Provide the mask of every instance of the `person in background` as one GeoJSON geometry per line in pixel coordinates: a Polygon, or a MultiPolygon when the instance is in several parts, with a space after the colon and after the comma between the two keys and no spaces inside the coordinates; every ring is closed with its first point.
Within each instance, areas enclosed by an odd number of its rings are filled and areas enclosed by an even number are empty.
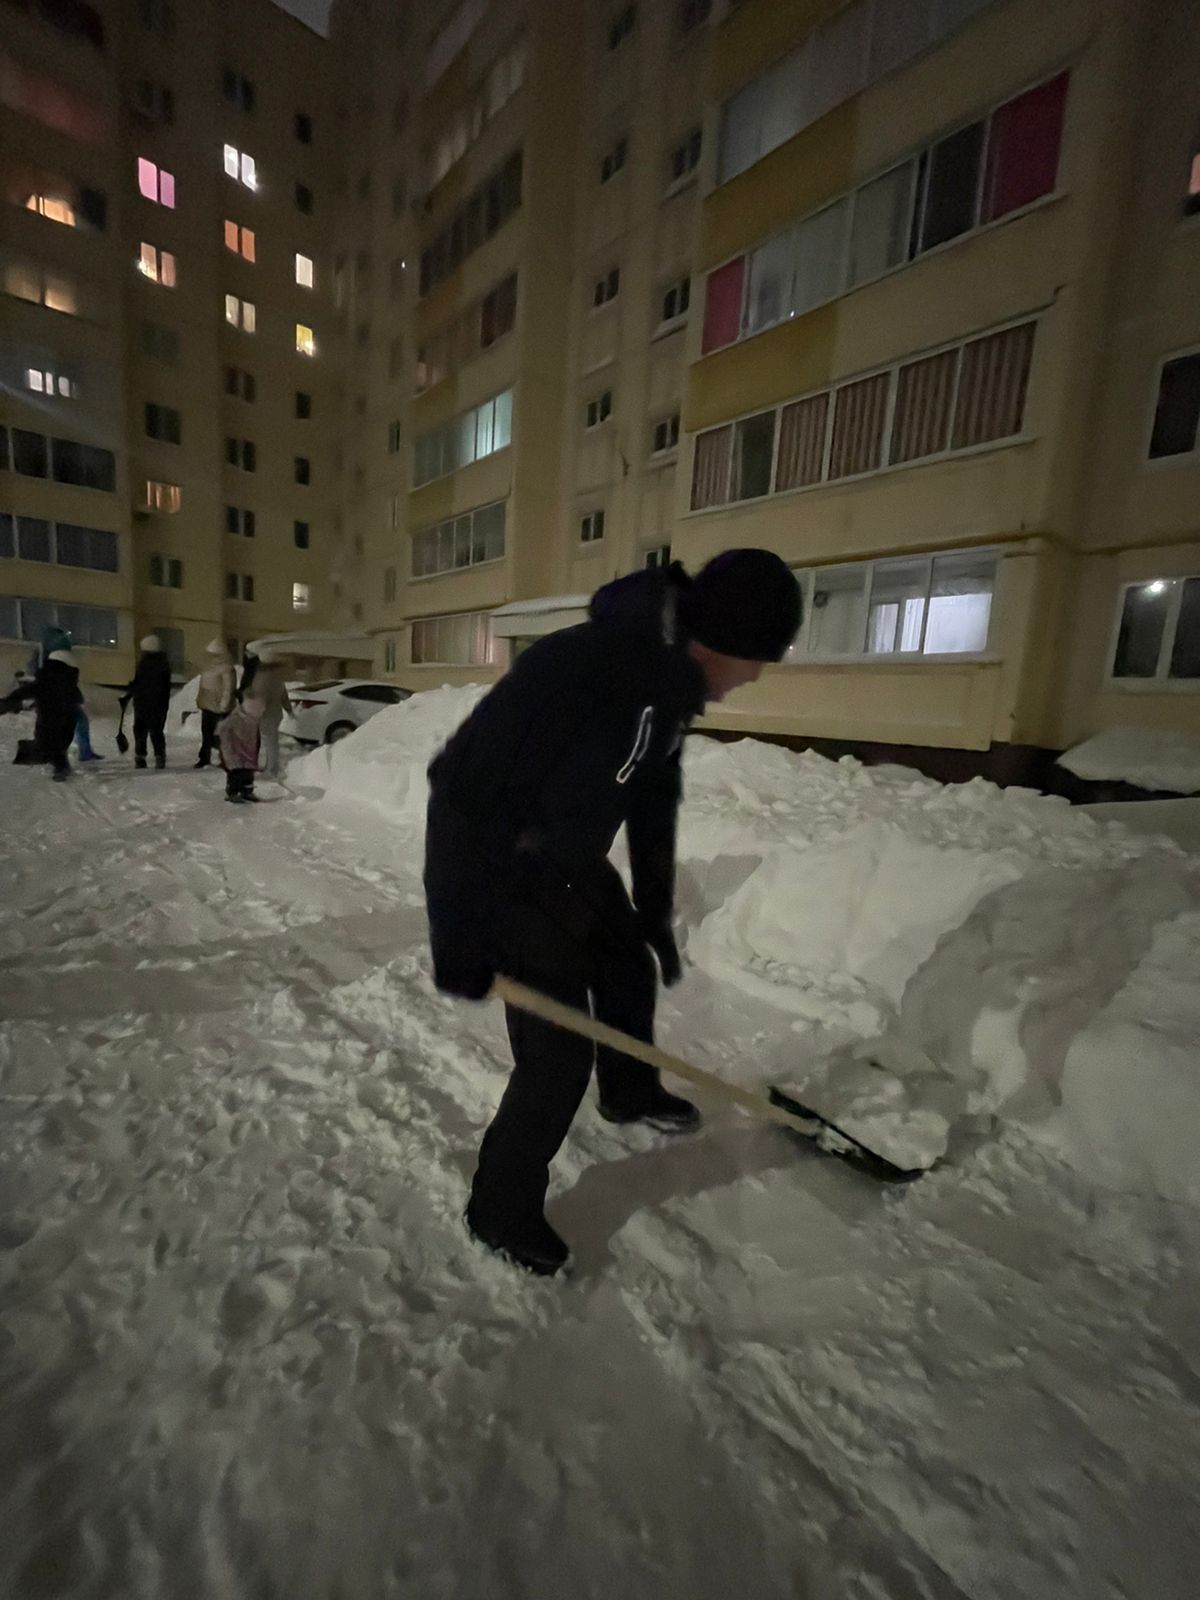
{"type": "Polygon", "coordinates": [[[264,711],[263,701],[251,693],[221,722],[218,734],[222,762],[227,774],[225,800],[235,803],[258,802],[254,791],[254,778],[258,763],[260,740],[260,726],[264,711]]]}
{"type": "Polygon", "coordinates": [[[219,639],[213,639],[205,648],[210,663],[201,674],[197,694],[197,704],[201,717],[201,744],[198,758],[194,765],[197,770],[210,766],[212,751],[217,742],[217,729],[222,719],[229,714],[235,702],[236,673],[226,645],[219,639]]]}
{"type": "MultiPolygon", "coordinates": [[[[54,651],[69,651],[73,648],[70,634],[56,625],[48,625],[43,629],[40,647],[34,650],[28,664],[27,671],[30,681],[34,680],[41,666],[54,651]]],[[[90,723],[85,706],[81,702],[74,731],[74,739],[81,762],[97,761],[104,758],[92,748],[90,736],[90,723]]]]}
{"type": "Polygon", "coordinates": [[[283,716],[293,711],[287,688],[282,657],[270,649],[264,649],[258,659],[258,667],[253,679],[253,695],[262,701],[264,706],[261,729],[264,775],[276,780],[280,777],[279,733],[283,716]]]}
{"type": "Polygon", "coordinates": [[[68,755],[82,702],[77,661],[69,649],[55,649],[48,653],[30,690],[36,707],[35,740],[44,759],[51,764],[53,781],[65,781],[70,775],[68,755]]]}
{"type": "Polygon", "coordinates": [[[251,690],[261,659],[248,648],[243,653],[241,678],[237,690],[237,699],[241,702],[251,690]]]}
{"type": "Polygon", "coordinates": [[[143,770],[147,765],[147,740],[153,745],[156,768],[162,770],[166,764],[165,727],[171,696],[171,667],[158,635],[150,634],[141,640],[141,654],[135,673],[126,690],[126,699],[132,698],[134,709],[134,742],[136,767],[143,770]]]}

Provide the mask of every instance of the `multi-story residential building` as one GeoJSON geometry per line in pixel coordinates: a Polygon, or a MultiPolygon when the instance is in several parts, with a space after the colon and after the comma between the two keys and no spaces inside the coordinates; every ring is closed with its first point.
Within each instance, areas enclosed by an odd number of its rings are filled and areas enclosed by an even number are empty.
{"type": "Polygon", "coordinates": [[[326,42],[266,0],[246,0],[236,12],[163,0],[3,1],[0,52],[0,364],[0,660],[8,671],[23,661],[48,620],[68,626],[83,656],[85,681],[116,682],[127,676],[139,636],[153,629],[163,637],[179,672],[196,664],[214,634],[235,642],[336,618],[331,591],[338,351],[332,308],[332,136],[326,42]]]}
{"type": "Polygon", "coordinates": [[[368,417],[360,516],[362,598],[381,670],[415,686],[499,670],[513,641],[579,615],[578,600],[607,578],[673,552],[691,566],[728,544],[765,544],[796,565],[806,593],[806,624],[788,660],[712,717],[711,724],[850,748],[907,747],[911,759],[948,770],[1028,771],[1030,747],[1056,749],[1113,722],[1196,729],[1200,324],[1194,285],[1200,249],[1195,78],[1200,42],[1185,9],[1100,0],[842,0],[653,0],[579,10],[536,1],[417,0],[385,51],[369,7],[341,8],[342,75],[378,85],[372,134],[353,137],[376,167],[374,293],[391,297],[386,337],[373,338],[359,413],[368,417]]]}

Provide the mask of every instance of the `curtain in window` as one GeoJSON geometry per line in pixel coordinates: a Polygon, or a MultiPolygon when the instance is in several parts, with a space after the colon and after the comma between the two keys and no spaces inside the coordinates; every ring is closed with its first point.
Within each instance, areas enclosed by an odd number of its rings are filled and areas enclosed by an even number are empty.
{"type": "Polygon", "coordinates": [[[1021,430],[1026,391],[1031,363],[1035,324],[1031,322],[967,343],[964,348],[951,447],[960,449],[1018,434],[1021,430]]]}
{"type": "Polygon", "coordinates": [[[784,407],[781,414],[776,487],[777,491],[802,487],[819,482],[822,474],[826,428],[829,406],[829,394],[824,392],[784,407]]]}
{"type": "Polygon", "coordinates": [[[950,350],[901,367],[898,376],[889,459],[894,465],[939,453],[947,448],[955,374],[959,358],[959,350],[950,350]]]}
{"type": "Polygon", "coordinates": [[[888,388],[891,374],[884,372],[841,387],[836,393],[829,477],[835,479],[873,470],[880,466],[888,388]]]}
{"type": "Polygon", "coordinates": [[[696,510],[726,503],[729,498],[729,476],[732,446],[733,425],[726,425],[698,435],[695,442],[691,499],[691,509],[696,510]]]}

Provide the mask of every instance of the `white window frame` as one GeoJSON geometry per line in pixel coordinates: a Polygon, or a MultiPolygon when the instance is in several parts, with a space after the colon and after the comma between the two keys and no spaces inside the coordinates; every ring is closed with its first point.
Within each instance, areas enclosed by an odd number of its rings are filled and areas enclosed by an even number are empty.
{"type": "Polygon", "coordinates": [[[1200,569],[1167,576],[1150,576],[1124,582],[1119,587],[1115,611],[1112,622],[1106,661],[1105,687],[1124,693],[1200,693],[1200,678],[1171,677],[1168,669],[1176,638],[1185,584],[1190,581],[1200,581],[1200,569]],[[1156,674],[1149,678],[1118,677],[1114,674],[1115,660],[1126,597],[1130,591],[1144,588],[1155,582],[1161,582],[1172,589],[1160,645],[1156,674]]]}
{"type": "Polygon", "coordinates": [[[609,388],[590,398],[585,402],[584,428],[586,432],[592,432],[604,426],[614,415],[613,390],[609,388]],[[595,408],[595,419],[591,420],[593,408],[595,408]],[[603,410],[607,402],[607,411],[603,410]]]}
{"type": "MultiPolygon", "coordinates": [[[[680,423],[682,414],[677,410],[655,420],[652,424],[650,460],[658,461],[669,458],[673,458],[677,455],[681,433],[680,423]],[[667,426],[669,439],[672,429],[670,424],[674,424],[674,439],[660,448],[654,444],[654,435],[660,426],[667,426]]],[[[778,422],[775,429],[778,431],[778,422]]]]}
{"type": "Polygon", "coordinates": [[[579,544],[589,549],[603,542],[607,534],[605,507],[592,507],[581,515],[579,523],[579,544]],[[595,528],[597,517],[599,520],[600,532],[589,537],[585,532],[585,528],[595,528]]]}
{"type": "Polygon", "coordinates": [[[444,518],[412,531],[409,538],[409,573],[406,582],[421,583],[501,563],[508,556],[508,499],[490,501],[444,518]],[[471,520],[471,548],[473,552],[475,520],[480,513],[491,510],[496,505],[504,506],[504,547],[498,556],[486,556],[480,561],[470,559],[465,566],[452,565],[438,568],[432,572],[415,573],[417,541],[433,532],[440,533],[445,526],[454,524],[459,518],[469,516],[471,520]]]}

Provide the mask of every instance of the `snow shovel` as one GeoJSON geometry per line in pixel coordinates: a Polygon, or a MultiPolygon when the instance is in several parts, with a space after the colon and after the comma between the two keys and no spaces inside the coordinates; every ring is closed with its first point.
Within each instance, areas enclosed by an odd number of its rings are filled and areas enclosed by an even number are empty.
{"type": "Polygon", "coordinates": [[[909,1182],[923,1175],[927,1168],[903,1168],[868,1147],[828,1119],[774,1087],[767,1096],[725,1081],[711,1072],[631,1036],[515,980],[499,975],[494,980],[492,994],[515,1008],[598,1044],[620,1051],[659,1071],[665,1072],[727,1099],[751,1114],[785,1128],[875,1178],[893,1182],[909,1182]]]}
{"type": "Polygon", "coordinates": [[[115,741],[118,751],[123,755],[127,753],[130,747],[129,739],[123,732],[124,723],[126,711],[129,703],[127,698],[123,698],[120,703],[121,709],[118,730],[115,741]]]}

